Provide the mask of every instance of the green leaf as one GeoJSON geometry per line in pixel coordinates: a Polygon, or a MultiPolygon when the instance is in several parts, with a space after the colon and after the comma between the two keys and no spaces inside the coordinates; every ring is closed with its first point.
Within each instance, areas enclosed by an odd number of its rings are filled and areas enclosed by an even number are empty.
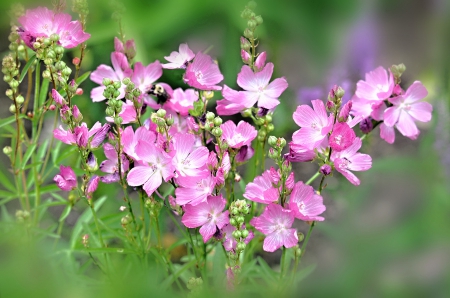
{"type": "Polygon", "coordinates": [[[28,147],[24,155],[22,163],[21,169],[24,169],[27,163],[31,156],[35,151],[37,144],[35,143],[28,147]]]}
{"type": "Polygon", "coordinates": [[[28,70],[33,63],[36,59],[36,55],[33,55],[28,61],[23,68],[19,79],[19,83],[21,83],[26,75],[28,71],[28,70]]]}
{"type": "Polygon", "coordinates": [[[2,221],[7,222],[14,222],[14,219],[12,218],[8,212],[7,208],[3,205],[1,207],[1,211],[2,221]]]}
{"type": "MultiPolygon", "coordinates": [[[[60,219],[59,217],[59,222],[63,222],[67,217],[69,215],[72,208],[72,205],[68,204],[65,208],[61,214],[60,219]]],[[[61,202],[56,202],[59,203],[61,202]]]]}
{"type": "Polygon", "coordinates": [[[5,174],[5,171],[1,170],[3,171],[0,171],[0,184],[2,185],[7,189],[14,193],[16,192],[16,190],[14,186],[10,180],[5,174]]]}
{"type": "Polygon", "coordinates": [[[74,146],[70,146],[68,147],[62,151],[60,155],[55,159],[54,164],[55,166],[59,168],[59,166],[64,159],[76,152],[77,148],[77,147],[74,146]]]}
{"type": "Polygon", "coordinates": [[[51,193],[50,195],[61,202],[66,203],[67,203],[67,199],[63,198],[63,197],[56,193],[51,193]]]}
{"type": "Polygon", "coordinates": [[[266,261],[259,256],[257,258],[260,265],[261,273],[262,271],[263,275],[262,277],[267,281],[273,282],[277,280],[278,278],[278,273],[277,273],[265,262],[266,261]]]}
{"type": "MultiPolygon", "coordinates": [[[[73,250],[75,248],[77,243],[81,240],[80,236],[82,231],[84,221],[85,222],[89,222],[92,218],[93,217],[92,212],[90,208],[86,208],[86,209],[83,213],[78,219],[72,231],[72,233],[70,241],[70,246],[73,250]]],[[[103,204],[106,200],[107,198],[108,197],[104,196],[95,201],[94,210],[97,211],[103,204]]]]}
{"type": "MultiPolygon", "coordinates": [[[[2,127],[10,124],[15,122],[16,120],[16,116],[14,115],[12,116],[11,116],[7,118],[1,119],[0,122],[0,128],[2,128],[2,127]]],[[[21,114],[19,115],[19,119],[25,118],[25,116],[21,114]]]]}
{"type": "Polygon", "coordinates": [[[48,95],[48,89],[50,81],[48,79],[44,78],[41,85],[39,100],[39,106],[40,106],[45,103],[45,101],[48,95]]]}
{"type": "Polygon", "coordinates": [[[172,285],[172,284],[183,272],[192,267],[196,264],[197,261],[195,259],[187,263],[182,266],[180,266],[181,268],[174,273],[169,276],[162,284],[161,286],[166,289],[172,285]]]}
{"type": "Polygon", "coordinates": [[[124,248],[114,248],[110,247],[104,248],[92,248],[88,247],[90,248],[76,249],[73,251],[78,251],[94,253],[109,253],[128,254],[133,254],[137,253],[133,250],[124,248]]]}
{"type": "Polygon", "coordinates": [[[77,78],[76,81],[77,85],[79,85],[86,80],[89,76],[91,72],[92,71],[88,71],[86,72],[77,78]]]}
{"type": "Polygon", "coordinates": [[[56,164],[56,160],[59,154],[59,152],[63,143],[60,141],[58,142],[56,142],[56,144],[53,149],[52,148],[51,155],[52,162],[55,166],[56,164]]]}

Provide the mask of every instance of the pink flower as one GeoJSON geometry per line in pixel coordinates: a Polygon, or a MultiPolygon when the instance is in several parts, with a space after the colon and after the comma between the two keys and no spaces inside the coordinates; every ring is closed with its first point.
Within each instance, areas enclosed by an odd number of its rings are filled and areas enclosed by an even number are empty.
{"type": "Polygon", "coordinates": [[[354,94],[359,98],[364,100],[375,101],[382,101],[390,97],[393,91],[394,87],[394,79],[392,74],[389,70],[389,76],[387,71],[381,66],[365,74],[365,81],[360,80],[357,84],[357,88],[354,94]]]}
{"type": "Polygon", "coordinates": [[[56,89],[52,89],[52,97],[58,105],[59,106],[64,106],[62,105],[66,104],[64,99],[59,93],[56,89]]]}
{"type": "Polygon", "coordinates": [[[362,143],[361,139],[357,137],[351,146],[344,150],[339,152],[335,151],[332,152],[331,159],[334,163],[336,170],[346,177],[351,183],[355,185],[360,185],[360,180],[350,171],[365,171],[371,168],[372,164],[372,160],[370,156],[366,154],[356,153],[361,147],[362,143]]]}
{"type": "Polygon", "coordinates": [[[294,143],[303,145],[306,149],[311,150],[318,147],[326,138],[328,133],[331,131],[333,123],[333,115],[328,116],[323,102],[320,100],[312,100],[313,109],[307,105],[299,105],[293,115],[294,122],[302,128],[295,132],[292,138],[294,143]]]}
{"type": "MultiPolygon", "coordinates": [[[[103,93],[106,87],[103,84],[103,79],[108,78],[114,81],[122,81],[126,77],[130,78],[133,73],[128,64],[128,60],[124,54],[119,52],[112,52],[111,55],[111,60],[113,67],[108,66],[103,64],[97,67],[97,69],[90,74],[90,79],[101,86],[92,89],[91,93],[91,97],[94,102],[97,102],[105,100],[103,93]]],[[[124,98],[125,94],[125,86],[123,83],[119,89],[120,93],[118,99],[124,98]]]]}
{"type": "Polygon", "coordinates": [[[289,208],[293,213],[295,217],[301,220],[306,221],[322,221],[325,219],[318,215],[322,214],[327,208],[323,205],[323,199],[320,195],[316,194],[311,186],[303,184],[301,181],[296,183],[294,187],[290,196],[289,204],[289,208]]]}
{"type": "Polygon", "coordinates": [[[242,103],[246,108],[250,108],[256,103],[258,103],[258,107],[262,107],[268,109],[274,109],[279,103],[278,98],[288,86],[288,84],[284,77],[276,79],[269,84],[270,79],[272,75],[274,67],[272,63],[267,63],[261,71],[254,73],[248,65],[244,65],[238,75],[237,82],[240,87],[244,89],[243,94],[242,103]]]}
{"type": "Polygon", "coordinates": [[[242,91],[236,91],[232,89],[225,85],[224,86],[222,92],[224,99],[217,101],[216,111],[220,115],[232,115],[238,113],[243,110],[252,106],[252,105],[248,107],[244,105],[243,100],[245,96],[242,91]]]}
{"type": "Polygon", "coordinates": [[[176,171],[180,178],[185,177],[204,177],[208,176],[209,172],[202,169],[205,165],[208,159],[209,151],[206,147],[202,146],[195,148],[196,138],[194,135],[185,133],[177,133],[173,138],[173,146],[175,153],[172,159],[172,163],[176,171]]]}
{"type": "Polygon", "coordinates": [[[98,184],[100,179],[100,177],[96,175],[93,175],[88,182],[86,188],[85,192],[87,197],[90,198],[92,198],[92,193],[98,188],[98,184]]]}
{"type": "Polygon", "coordinates": [[[143,165],[136,166],[132,169],[130,171],[127,176],[127,181],[130,186],[138,186],[143,185],[143,188],[149,196],[162,184],[162,180],[167,181],[173,177],[174,173],[174,168],[171,163],[171,157],[166,154],[166,153],[154,145],[143,140],[139,140],[136,149],[136,153],[139,159],[142,161],[143,165]]]}
{"type": "Polygon", "coordinates": [[[273,180],[271,176],[270,170],[267,170],[260,176],[255,177],[254,181],[247,184],[243,196],[249,200],[260,203],[265,204],[269,204],[278,201],[279,195],[278,189],[274,187],[272,183],[273,180]]]}
{"type": "Polygon", "coordinates": [[[186,72],[184,78],[185,83],[195,88],[202,90],[221,90],[222,87],[215,85],[221,82],[224,78],[220,71],[218,66],[209,55],[203,54],[202,52],[198,52],[193,62],[187,66],[186,72]]]}
{"type": "Polygon", "coordinates": [[[29,48],[34,49],[33,44],[38,37],[49,37],[53,34],[58,34],[60,38],[58,42],[63,48],[72,48],[85,41],[90,38],[90,34],[86,33],[82,30],[82,24],[78,21],[71,21],[71,15],[64,13],[57,13],[45,7],[37,7],[39,8],[29,10],[28,9],[24,15],[18,18],[19,24],[20,22],[23,28],[19,28],[18,32],[21,38],[29,48]]]}
{"type": "Polygon", "coordinates": [[[260,71],[263,70],[264,66],[265,66],[266,58],[267,55],[266,52],[261,52],[257,57],[255,61],[255,65],[256,71],[260,71]]]}
{"type": "Polygon", "coordinates": [[[236,127],[233,121],[229,120],[220,126],[223,132],[222,137],[227,143],[231,148],[239,148],[245,145],[250,146],[252,141],[257,135],[257,131],[253,126],[248,123],[244,121],[240,121],[236,127]]]}
{"type": "MultiPolygon", "coordinates": [[[[103,145],[104,153],[107,159],[102,162],[99,167],[101,171],[110,174],[99,178],[104,183],[111,183],[118,182],[120,179],[119,172],[118,155],[116,150],[110,143],[106,143],[103,145]]],[[[122,168],[121,169],[122,175],[128,170],[129,166],[129,162],[127,158],[122,153],[121,160],[121,164],[122,168]]]]}
{"type": "Polygon", "coordinates": [[[268,205],[260,217],[254,217],[249,223],[256,228],[256,229],[266,235],[263,245],[263,251],[272,252],[284,246],[288,248],[295,246],[298,242],[298,238],[296,229],[290,229],[294,221],[294,216],[291,210],[287,210],[279,205],[271,203],[273,204],[268,205]]]}
{"type": "Polygon", "coordinates": [[[164,58],[168,61],[171,63],[162,64],[162,67],[167,69],[186,68],[186,64],[190,61],[195,57],[195,55],[189,48],[187,44],[180,44],[179,48],[179,52],[175,51],[171,52],[170,56],[165,56],[164,58]]]}
{"type": "Polygon", "coordinates": [[[220,195],[218,196],[208,196],[206,201],[198,204],[194,206],[189,204],[184,206],[183,208],[185,212],[181,220],[184,225],[189,228],[196,228],[201,226],[199,231],[202,236],[205,243],[219,230],[223,228],[227,224],[229,224],[229,211],[222,212],[226,204],[226,200],[220,195]]]}
{"type": "Polygon", "coordinates": [[[289,144],[289,153],[286,153],[284,156],[285,159],[291,162],[305,162],[313,160],[316,156],[316,152],[313,150],[308,149],[303,145],[292,142],[290,143],[289,144]]]}
{"type": "Polygon", "coordinates": [[[356,137],[355,132],[350,128],[348,124],[344,122],[342,123],[339,122],[334,125],[333,130],[329,138],[329,144],[332,149],[336,151],[340,151],[344,150],[350,146],[354,141],[356,137]]]}
{"type": "Polygon", "coordinates": [[[193,109],[193,103],[198,100],[198,95],[194,89],[187,89],[183,91],[181,88],[178,88],[173,91],[173,94],[169,101],[167,102],[165,107],[167,106],[168,107],[182,116],[187,116],[189,113],[189,109],[193,109]]]}
{"type": "Polygon", "coordinates": [[[56,175],[53,179],[57,184],[57,185],[61,190],[65,191],[69,191],[76,188],[77,186],[77,180],[76,176],[74,172],[71,168],[70,166],[65,166],[61,165],[60,168],[60,173],[56,175]]]}
{"type": "Polygon", "coordinates": [[[123,150],[127,155],[131,157],[135,160],[139,160],[139,156],[136,154],[135,149],[139,141],[142,140],[152,144],[156,141],[156,135],[154,132],[150,131],[145,127],[140,127],[136,129],[136,132],[133,132],[133,128],[131,126],[127,126],[123,132],[121,141],[123,145],[123,150]]]}
{"type": "Polygon", "coordinates": [[[213,191],[216,184],[216,180],[213,176],[209,176],[203,179],[188,177],[182,180],[182,184],[175,190],[176,199],[176,203],[182,206],[188,204],[195,206],[206,201],[208,196],[212,194],[213,191]]]}
{"type": "Polygon", "coordinates": [[[121,40],[116,37],[114,39],[114,47],[116,52],[120,52],[126,55],[130,60],[133,59],[136,54],[136,46],[134,41],[133,39],[125,41],[125,47],[121,40]]]}
{"type": "Polygon", "coordinates": [[[401,134],[412,139],[416,139],[420,132],[415,124],[415,120],[423,122],[427,122],[431,120],[432,105],[426,102],[417,102],[426,97],[428,93],[426,89],[421,82],[415,81],[404,94],[390,99],[388,100],[395,106],[387,108],[384,115],[384,122],[387,126],[391,127],[395,126],[401,134]]]}
{"type": "Polygon", "coordinates": [[[56,128],[53,132],[53,136],[57,139],[63,142],[63,143],[71,145],[76,143],[75,135],[68,130],[67,131],[61,126],[58,127],[60,128],[56,128]]]}
{"type": "Polygon", "coordinates": [[[152,97],[147,93],[150,89],[155,81],[157,81],[162,75],[162,66],[158,60],[145,67],[143,65],[141,62],[137,62],[134,66],[133,74],[131,79],[138,89],[142,92],[144,100],[151,108],[156,109],[160,107],[152,97]]]}

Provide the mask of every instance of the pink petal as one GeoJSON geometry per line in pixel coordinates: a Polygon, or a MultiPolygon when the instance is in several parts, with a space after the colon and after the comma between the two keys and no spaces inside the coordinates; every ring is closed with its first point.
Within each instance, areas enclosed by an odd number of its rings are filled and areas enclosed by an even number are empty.
{"type": "Polygon", "coordinates": [[[127,176],[127,181],[130,186],[138,186],[142,185],[147,182],[154,173],[154,169],[153,171],[150,167],[144,166],[137,166],[130,170],[130,171],[127,176]]]}

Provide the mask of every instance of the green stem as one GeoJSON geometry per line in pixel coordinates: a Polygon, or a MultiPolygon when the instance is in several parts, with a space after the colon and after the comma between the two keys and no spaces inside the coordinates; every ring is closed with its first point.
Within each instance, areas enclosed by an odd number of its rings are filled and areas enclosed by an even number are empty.
{"type": "Polygon", "coordinates": [[[281,270],[280,271],[280,280],[282,280],[285,274],[286,269],[287,271],[286,264],[286,251],[287,251],[285,246],[283,246],[282,255],[280,263],[281,270]]]}

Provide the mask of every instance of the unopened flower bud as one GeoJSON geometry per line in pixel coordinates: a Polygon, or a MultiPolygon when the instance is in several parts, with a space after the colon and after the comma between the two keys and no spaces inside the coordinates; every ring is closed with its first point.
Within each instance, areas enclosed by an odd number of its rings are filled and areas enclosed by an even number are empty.
{"type": "Polygon", "coordinates": [[[269,136],[268,140],[268,144],[272,147],[276,147],[277,145],[277,139],[278,141],[277,137],[273,136],[269,136]]]}
{"type": "Polygon", "coordinates": [[[257,25],[261,25],[263,22],[263,18],[259,15],[255,17],[255,22],[256,20],[257,25]]]}
{"type": "Polygon", "coordinates": [[[241,114],[243,117],[249,117],[253,114],[252,113],[251,109],[246,109],[242,111],[241,114]]]}
{"type": "Polygon", "coordinates": [[[236,219],[236,221],[240,224],[244,223],[245,222],[245,218],[242,216],[238,216],[236,219]]]}
{"type": "Polygon", "coordinates": [[[269,158],[273,159],[277,159],[279,155],[277,151],[275,151],[272,147],[271,149],[270,147],[269,152],[268,154],[269,158]]]}
{"type": "Polygon", "coordinates": [[[219,126],[221,125],[223,121],[222,120],[222,119],[218,116],[214,118],[213,122],[215,126],[219,126]]]}
{"type": "Polygon", "coordinates": [[[9,108],[9,111],[14,114],[16,111],[16,107],[13,103],[9,108]]]}
{"type": "Polygon", "coordinates": [[[215,115],[213,112],[207,112],[206,114],[206,118],[207,120],[212,121],[214,119],[215,115]]]}
{"type": "Polygon", "coordinates": [[[270,123],[274,120],[273,119],[271,115],[267,115],[265,116],[266,122],[270,123]]]}
{"type": "Polygon", "coordinates": [[[108,86],[108,85],[112,84],[113,81],[112,80],[108,78],[104,78],[102,81],[102,83],[104,86],[108,86]]]}
{"type": "Polygon", "coordinates": [[[251,47],[251,45],[249,41],[245,38],[244,37],[240,37],[240,39],[241,49],[245,51],[249,51],[251,47]]]}
{"type": "Polygon", "coordinates": [[[244,237],[244,239],[247,238],[248,234],[249,236],[249,231],[245,229],[241,231],[241,235],[243,239],[244,237]]]}
{"type": "Polygon", "coordinates": [[[60,37],[58,34],[54,33],[55,34],[51,34],[50,39],[55,42],[59,41],[60,37]]]}
{"type": "Polygon", "coordinates": [[[121,125],[123,121],[124,120],[120,117],[116,117],[115,119],[114,117],[114,123],[117,125],[121,125]]]}
{"type": "Polygon", "coordinates": [[[16,98],[16,103],[20,105],[24,103],[24,97],[22,95],[18,95],[16,98]]]}
{"type": "Polygon", "coordinates": [[[81,61],[79,57],[74,57],[72,60],[72,64],[76,66],[80,64],[81,61]]]}
{"type": "Polygon", "coordinates": [[[327,164],[325,164],[320,167],[320,170],[319,170],[322,175],[327,176],[331,174],[331,170],[332,170],[331,166],[327,164]]]}
{"type": "Polygon", "coordinates": [[[39,49],[41,46],[42,45],[38,42],[34,42],[33,44],[33,48],[35,49],[39,49]]]}
{"type": "Polygon", "coordinates": [[[302,242],[304,239],[304,234],[300,232],[297,232],[298,240],[298,242],[302,242]]]}
{"type": "Polygon", "coordinates": [[[249,20],[247,23],[248,28],[253,29],[255,29],[258,24],[257,23],[255,20],[249,20]]]}
{"type": "Polygon", "coordinates": [[[13,94],[14,94],[12,89],[7,89],[5,93],[7,97],[12,98],[13,94]]]}
{"type": "Polygon", "coordinates": [[[214,92],[210,90],[206,91],[203,91],[203,95],[205,99],[209,100],[209,99],[213,98],[214,94],[214,92]]]}
{"type": "Polygon", "coordinates": [[[10,156],[12,152],[12,148],[9,146],[5,146],[3,149],[3,153],[8,156],[10,156]]]}
{"type": "Polygon", "coordinates": [[[271,123],[270,122],[267,126],[267,131],[270,132],[274,130],[274,125],[271,123]]]}
{"type": "Polygon", "coordinates": [[[127,77],[123,79],[122,82],[124,85],[129,85],[131,83],[131,79],[127,77]]]}
{"type": "Polygon", "coordinates": [[[232,232],[232,234],[233,238],[238,239],[242,236],[240,235],[242,235],[240,230],[236,230],[232,232]]]}
{"type": "Polygon", "coordinates": [[[52,103],[49,107],[49,110],[54,111],[56,108],[57,107],[53,104],[52,103]]]}
{"type": "Polygon", "coordinates": [[[121,86],[121,82],[119,81],[115,81],[113,82],[113,86],[115,89],[119,89],[121,86]]]}
{"type": "Polygon", "coordinates": [[[333,101],[329,100],[327,100],[326,105],[326,110],[329,112],[333,112],[334,110],[335,105],[333,101]]]}
{"type": "Polygon", "coordinates": [[[174,123],[174,119],[172,115],[169,115],[165,120],[166,124],[169,126],[173,125],[174,123]]]}
{"type": "Polygon", "coordinates": [[[238,251],[242,251],[245,250],[246,246],[247,245],[243,242],[239,242],[238,244],[237,242],[236,248],[238,251]]]}
{"type": "Polygon", "coordinates": [[[236,219],[232,217],[231,219],[230,217],[230,223],[232,226],[236,226],[237,224],[237,223],[236,219]]]}
{"type": "Polygon", "coordinates": [[[364,134],[368,134],[369,133],[373,130],[373,126],[372,119],[371,117],[368,117],[364,119],[360,122],[360,129],[364,134]]]}
{"type": "Polygon", "coordinates": [[[162,109],[159,109],[156,114],[157,114],[158,117],[163,118],[166,116],[166,110],[162,109]]]}
{"type": "Polygon", "coordinates": [[[248,28],[246,28],[244,32],[244,36],[249,39],[252,39],[253,37],[253,32],[248,28]]]}
{"type": "Polygon", "coordinates": [[[223,132],[221,128],[220,127],[216,127],[212,129],[211,133],[216,137],[218,137],[222,136],[223,132]]]}

